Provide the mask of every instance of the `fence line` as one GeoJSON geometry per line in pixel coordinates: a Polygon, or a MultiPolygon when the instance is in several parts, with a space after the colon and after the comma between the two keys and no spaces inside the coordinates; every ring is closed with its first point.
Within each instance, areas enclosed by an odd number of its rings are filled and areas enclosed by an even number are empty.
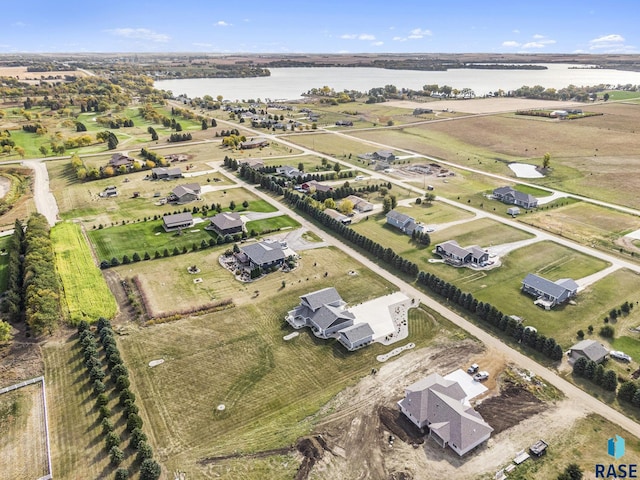
{"type": "Polygon", "coordinates": [[[47,460],[48,474],[38,479],[39,480],[49,480],[53,479],[52,470],[51,454],[49,434],[48,413],[47,408],[45,383],[44,376],[40,376],[0,389],[0,395],[35,383],[42,382],[42,394],[43,404],[44,420],[45,440],[47,460]]]}

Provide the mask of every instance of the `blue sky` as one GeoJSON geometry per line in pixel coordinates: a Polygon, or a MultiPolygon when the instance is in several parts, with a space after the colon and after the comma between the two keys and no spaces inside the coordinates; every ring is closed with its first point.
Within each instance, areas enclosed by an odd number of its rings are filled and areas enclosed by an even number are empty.
{"type": "Polygon", "coordinates": [[[91,0],[30,0],[3,2],[3,20],[0,32],[0,53],[25,52],[134,52],[289,53],[460,53],[464,52],[511,53],[640,53],[640,35],[637,26],[637,1],[625,0],[612,3],[601,1],[473,1],[442,2],[403,0],[334,1],[247,0],[235,2],[228,0],[185,1],[91,0]]]}

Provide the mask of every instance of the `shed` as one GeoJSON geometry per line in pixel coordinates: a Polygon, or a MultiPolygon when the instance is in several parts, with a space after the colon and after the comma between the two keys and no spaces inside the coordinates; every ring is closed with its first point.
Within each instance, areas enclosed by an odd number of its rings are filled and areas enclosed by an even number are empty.
{"type": "Polygon", "coordinates": [[[520,214],[520,210],[519,207],[511,207],[507,209],[507,214],[513,216],[518,215],[520,214]]]}
{"type": "Polygon", "coordinates": [[[546,454],[546,451],[548,447],[548,445],[544,440],[540,439],[529,448],[530,453],[537,457],[540,457],[546,454]]]}

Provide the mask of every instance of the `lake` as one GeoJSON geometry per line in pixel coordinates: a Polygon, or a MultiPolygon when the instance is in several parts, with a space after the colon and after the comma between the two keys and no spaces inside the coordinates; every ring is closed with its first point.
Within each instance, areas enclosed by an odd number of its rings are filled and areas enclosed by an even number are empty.
{"type": "Polygon", "coordinates": [[[265,100],[298,99],[310,89],[328,86],[336,91],[355,90],[365,92],[373,88],[392,84],[399,88],[421,89],[426,84],[448,85],[456,89],[471,88],[479,97],[500,89],[506,91],[513,90],[525,85],[560,89],[572,84],[578,86],[605,84],[627,84],[640,85],[640,73],[607,69],[572,69],[567,64],[546,64],[547,70],[506,70],[460,69],[432,72],[355,67],[327,67],[271,68],[271,77],[237,78],[219,78],[160,80],[153,83],[156,88],[172,91],[176,95],[185,94],[190,98],[208,95],[215,97],[222,95],[226,100],[259,99],[265,100]]]}

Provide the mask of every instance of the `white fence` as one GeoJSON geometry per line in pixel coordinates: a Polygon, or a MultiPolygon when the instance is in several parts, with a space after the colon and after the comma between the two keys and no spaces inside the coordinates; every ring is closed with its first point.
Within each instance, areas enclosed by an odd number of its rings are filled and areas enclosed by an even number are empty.
{"type": "Polygon", "coordinates": [[[43,405],[44,421],[45,439],[47,462],[48,471],[49,473],[36,480],[49,480],[53,479],[52,470],[51,454],[49,434],[48,415],[47,411],[46,394],[45,383],[44,376],[40,376],[0,389],[0,395],[12,391],[40,382],[42,382],[42,393],[43,405]]]}

